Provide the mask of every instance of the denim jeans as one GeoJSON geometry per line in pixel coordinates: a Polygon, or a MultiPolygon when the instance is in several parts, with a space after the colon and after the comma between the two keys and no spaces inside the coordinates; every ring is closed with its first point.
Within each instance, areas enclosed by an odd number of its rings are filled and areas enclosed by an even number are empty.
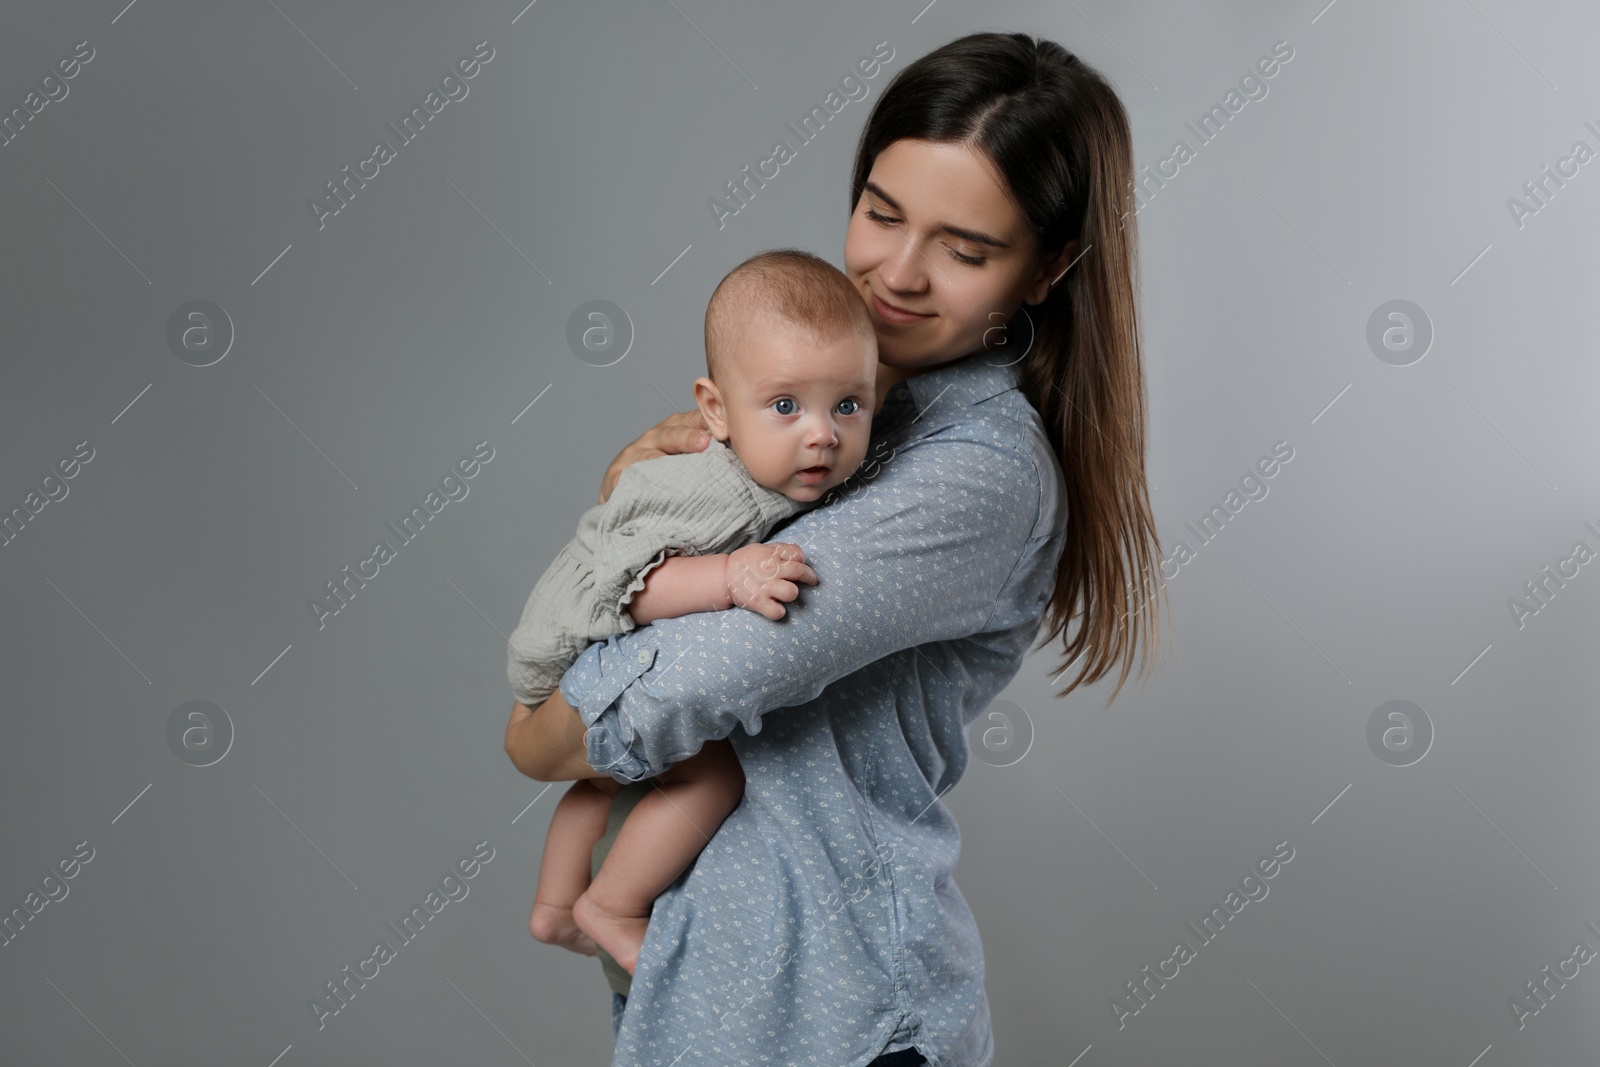
{"type": "MultiPolygon", "coordinates": [[[[870,1062],[868,1067],[914,1067],[926,1063],[925,1058],[913,1048],[882,1055],[870,1062]]],[[[627,999],[623,994],[612,992],[611,997],[612,1028],[614,1037],[619,1030],[627,999]]]]}

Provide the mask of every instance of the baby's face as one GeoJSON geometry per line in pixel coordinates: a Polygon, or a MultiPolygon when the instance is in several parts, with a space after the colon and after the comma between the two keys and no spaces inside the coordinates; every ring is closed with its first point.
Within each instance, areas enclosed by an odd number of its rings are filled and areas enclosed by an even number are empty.
{"type": "Polygon", "coordinates": [[[761,326],[743,331],[743,342],[718,386],[725,404],[726,439],[756,482],[800,502],[814,501],[850,476],[862,462],[869,445],[877,369],[876,339],[851,333],[821,343],[804,331],[787,326],[761,326]]]}

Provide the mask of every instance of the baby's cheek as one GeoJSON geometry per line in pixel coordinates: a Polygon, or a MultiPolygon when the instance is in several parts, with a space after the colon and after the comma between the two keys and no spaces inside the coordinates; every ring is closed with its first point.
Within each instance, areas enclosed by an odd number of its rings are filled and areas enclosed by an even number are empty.
{"type": "Polygon", "coordinates": [[[868,442],[863,440],[859,448],[853,451],[851,467],[851,471],[855,472],[870,462],[868,458],[868,442]]]}

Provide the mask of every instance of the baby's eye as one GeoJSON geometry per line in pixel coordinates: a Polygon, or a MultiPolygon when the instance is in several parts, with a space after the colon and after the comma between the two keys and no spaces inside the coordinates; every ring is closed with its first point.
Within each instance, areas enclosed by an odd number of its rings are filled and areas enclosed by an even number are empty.
{"type": "Polygon", "coordinates": [[[855,414],[860,408],[859,401],[853,398],[847,398],[841,401],[839,406],[844,409],[840,413],[847,415],[855,414]]]}
{"type": "Polygon", "coordinates": [[[790,405],[787,409],[779,408],[778,413],[782,415],[786,415],[795,413],[795,401],[791,398],[781,398],[773,402],[773,406],[777,407],[781,405],[790,405]]]}

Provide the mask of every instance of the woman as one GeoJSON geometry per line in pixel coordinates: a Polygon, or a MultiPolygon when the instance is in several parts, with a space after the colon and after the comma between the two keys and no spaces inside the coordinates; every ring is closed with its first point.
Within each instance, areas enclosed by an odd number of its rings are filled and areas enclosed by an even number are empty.
{"type": "MultiPolygon", "coordinates": [[[[646,779],[715,738],[729,737],[747,775],[746,795],[685,876],[657,899],[628,997],[616,996],[616,1064],[747,1063],[988,1065],[994,1052],[978,930],[953,878],[959,831],[941,799],[960,779],[970,758],[965,730],[1015,674],[1044,621],[1040,646],[1061,636],[1065,661],[1083,663],[1064,695],[1124,660],[1113,700],[1129,672],[1137,635],[1160,616],[1147,612],[1160,552],[1148,506],[1131,198],[1132,154],[1125,110],[1103,78],[1056,44],[1020,34],[976,33],[912,62],[887,85],[858,142],[844,268],[870,308],[880,347],[879,399],[868,463],[820,505],[776,527],[767,540],[798,543],[817,576],[778,624],[748,612],[708,612],[662,621],[590,646],[543,705],[514,708],[505,747],[517,767],[538,780],[646,779]]],[[[698,414],[672,416],[624,449],[605,474],[602,499],[628,462],[700,448],[698,414]]]]}

